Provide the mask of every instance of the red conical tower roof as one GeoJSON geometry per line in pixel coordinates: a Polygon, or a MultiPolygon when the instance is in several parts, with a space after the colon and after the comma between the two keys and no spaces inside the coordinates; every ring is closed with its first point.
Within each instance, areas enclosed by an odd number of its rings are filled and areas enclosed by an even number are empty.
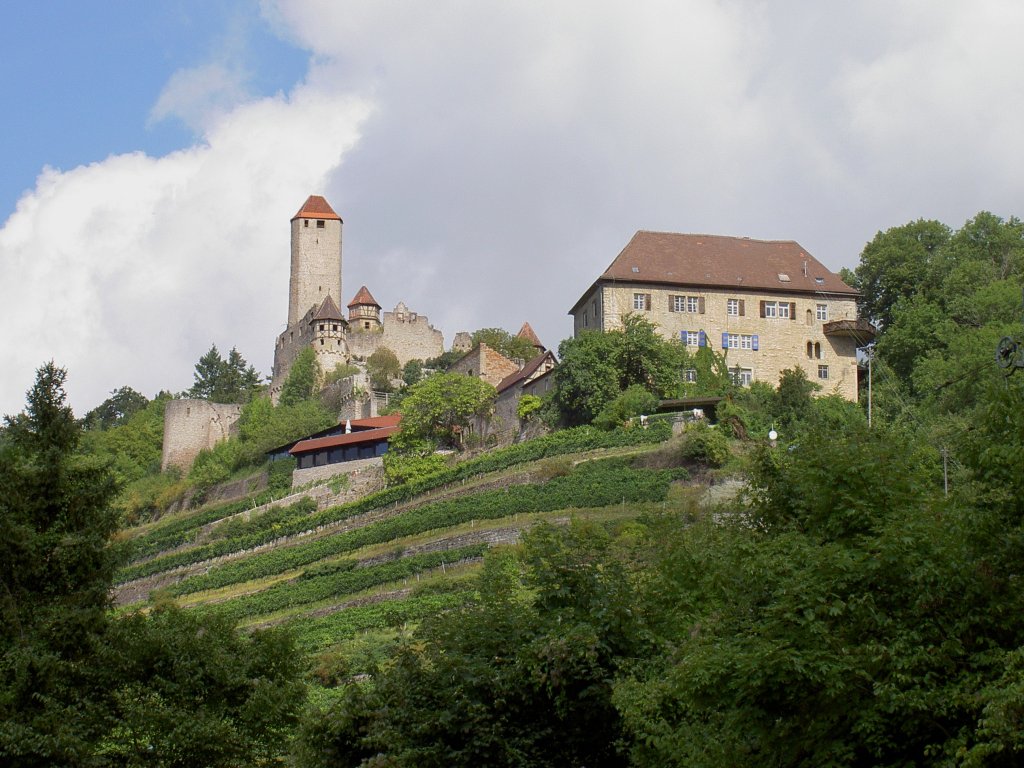
{"type": "Polygon", "coordinates": [[[341,221],[341,219],[331,207],[324,197],[321,196],[311,195],[302,206],[292,219],[292,221],[300,218],[319,219],[329,219],[341,221]]]}
{"type": "Polygon", "coordinates": [[[376,306],[379,310],[380,306],[364,285],[359,290],[354,298],[348,305],[350,309],[357,306],[376,306]]]}
{"type": "Polygon", "coordinates": [[[528,322],[525,322],[517,334],[517,338],[524,338],[530,342],[533,346],[543,350],[545,348],[528,322]]]}

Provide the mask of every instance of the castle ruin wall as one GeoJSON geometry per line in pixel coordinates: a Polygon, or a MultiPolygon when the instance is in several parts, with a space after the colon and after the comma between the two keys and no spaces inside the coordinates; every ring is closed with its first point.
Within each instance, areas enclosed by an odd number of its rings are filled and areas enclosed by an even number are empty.
{"type": "Polygon", "coordinates": [[[213,448],[216,444],[238,434],[238,422],[243,406],[235,404],[222,404],[196,399],[170,400],[165,406],[163,447],[161,466],[162,472],[174,466],[186,473],[201,450],[213,448]]]}

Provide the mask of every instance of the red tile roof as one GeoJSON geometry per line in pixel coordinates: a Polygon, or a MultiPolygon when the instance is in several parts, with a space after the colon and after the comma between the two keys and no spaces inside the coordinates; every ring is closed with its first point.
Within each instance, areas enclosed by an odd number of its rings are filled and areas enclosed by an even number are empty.
{"type": "Polygon", "coordinates": [[[335,212],[325,198],[321,196],[311,195],[291,220],[293,221],[300,218],[317,219],[329,219],[341,221],[341,218],[335,212]]]}
{"type": "Polygon", "coordinates": [[[292,455],[347,445],[358,445],[376,441],[389,437],[398,431],[399,427],[394,426],[360,431],[354,431],[350,433],[302,441],[293,446],[289,451],[292,455]]]}
{"type": "MultiPolygon", "coordinates": [[[[726,236],[638,231],[594,285],[611,282],[689,286],[700,288],[726,288],[778,293],[824,293],[857,296],[856,292],[794,241],[766,241],[726,236]]],[[[570,312],[574,312],[583,300],[582,296],[570,312]]]]}
{"type": "Polygon", "coordinates": [[[544,349],[545,348],[528,322],[524,322],[523,325],[517,334],[517,338],[525,338],[534,346],[540,349],[544,349]]]}
{"type": "Polygon", "coordinates": [[[312,318],[313,321],[324,320],[344,320],[343,315],[330,295],[328,294],[312,318]]]}
{"type": "Polygon", "coordinates": [[[554,355],[549,351],[544,351],[531,360],[521,369],[507,376],[497,384],[496,389],[499,394],[507,390],[518,383],[523,382],[533,375],[546,359],[550,358],[553,364],[555,362],[554,355]]]}
{"type": "Polygon", "coordinates": [[[402,418],[400,413],[397,413],[388,415],[358,419],[352,419],[350,424],[354,427],[364,428],[378,428],[398,426],[402,418]]]}
{"type": "Polygon", "coordinates": [[[370,293],[364,284],[359,290],[351,302],[347,306],[351,308],[362,305],[376,306],[377,308],[381,307],[370,293]]]}

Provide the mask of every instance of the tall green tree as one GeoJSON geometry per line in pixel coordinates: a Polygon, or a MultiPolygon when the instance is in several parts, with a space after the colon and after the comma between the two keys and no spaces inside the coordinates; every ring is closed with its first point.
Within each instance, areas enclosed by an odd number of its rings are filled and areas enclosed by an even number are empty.
{"type": "Polygon", "coordinates": [[[947,268],[946,248],[951,236],[950,228],[938,221],[921,219],[877,234],[863,249],[860,262],[854,273],[855,279],[854,286],[861,292],[860,307],[862,315],[886,328],[891,324],[893,308],[901,300],[923,292],[928,297],[940,286],[947,268]]]}
{"type": "Polygon", "coordinates": [[[577,336],[562,341],[559,347],[559,364],[553,374],[555,385],[551,400],[560,419],[568,426],[576,426],[590,423],[620,392],[620,372],[617,366],[619,335],[596,331],[585,331],[577,336]]]}
{"type": "Polygon", "coordinates": [[[195,367],[194,384],[189,391],[190,396],[220,403],[245,403],[251,398],[260,385],[260,376],[253,366],[249,365],[234,346],[230,351],[227,359],[222,358],[214,343],[210,349],[200,358],[195,367]]]}
{"type": "Polygon", "coordinates": [[[129,386],[125,386],[111,392],[111,396],[98,406],[86,413],[82,420],[86,428],[103,430],[124,423],[134,414],[146,407],[149,401],[146,397],[129,386]]]}
{"type": "Polygon", "coordinates": [[[313,348],[306,347],[298,353],[283,386],[279,400],[282,405],[290,406],[311,398],[318,389],[321,373],[313,348]]]}
{"type": "Polygon", "coordinates": [[[76,454],[80,429],[64,396],[65,371],[50,362],[41,367],[27,397],[26,412],[6,419],[6,439],[0,451],[0,759],[8,765],[77,764],[100,732],[90,703],[95,693],[88,666],[106,622],[106,611],[114,561],[108,542],[118,525],[109,505],[115,491],[114,481],[99,461],[76,454]]]}
{"type": "Polygon", "coordinates": [[[24,414],[5,418],[4,438],[0,443],[0,763],[6,766],[201,765],[230,766],[268,763],[284,751],[285,732],[303,698],[295,656],[286,636],[239,637],[224,621],[204,615],[162,611],[116,620],[107,609],[116,555],[110,544],[117,522],[110,503],[116,486],[102,458],[78,452],[80,428],[64,398],[65,371],[50,362],[40,368],[24,414]]]}
{"type": "Polygon", "coordinates": [[[401,377],[402,367],[395,353],[388,348],[381,346],[367,358],[366,365],[367,374],[370,380],[371,387],[376,391],[389,392],[393,389],[392,381],[401,377]]]}
{"type": "Polygon", "coordinates": [[[479,378],[456,374],[434,374],[410,388],[409,393],[402,403],[401,429],[392,441],[393,447],[400,452],[404,450],[422,450],[423,446],[436,447],[462,447],[464,437],[474,419],[488,417],[492,413],[496,392],[493,386],[479,378]]]}

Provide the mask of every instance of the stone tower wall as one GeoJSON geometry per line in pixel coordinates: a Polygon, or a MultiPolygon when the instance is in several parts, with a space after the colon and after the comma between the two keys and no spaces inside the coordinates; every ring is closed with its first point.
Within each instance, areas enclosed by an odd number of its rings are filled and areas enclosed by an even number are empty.
{"type": "Polygon", "coordinates": [[[205,399],[170,400],[165,406],[164,430],[161,469],[165,471],[172,466],[187,472],[201,450],[208,449],[238,433],[238,422],[242,409],[242,405],[211,403],[205,399]]]}
{"type": "Polygon", "coordinates": [[[338,219],[295,218],[291,223],[291,266],[289,292],[288,326],[292,326],[301,319],[311,307],[318,307],[329,293],[337,302],[342,302],[342,222],[338,219]]]}
{"type": "Polygon", "coordinates": [[[315,335],[310,324],[314,310],[311,307],[295,325],[290,323],[288,328],[277,337],[275,346],[274,365],[271,377],[271,387],[270,392],[272,400],[275,404],[293,363],[299,352],[305,347],[312,343],[315,335]]]}

